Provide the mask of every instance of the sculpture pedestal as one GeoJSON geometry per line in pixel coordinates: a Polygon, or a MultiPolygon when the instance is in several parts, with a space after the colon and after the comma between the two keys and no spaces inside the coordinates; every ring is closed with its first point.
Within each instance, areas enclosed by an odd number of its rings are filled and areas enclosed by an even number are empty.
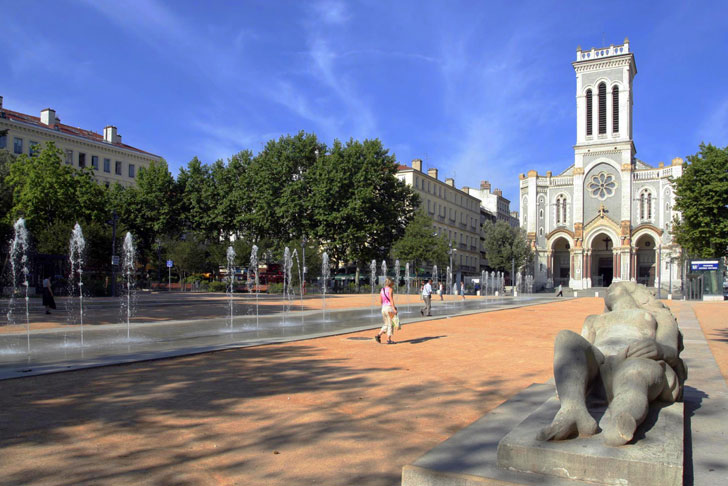
{"type": "Polygon", "coordinates": [[[638,442],[614,449],[603,446],[599,435],[586,439],[552,442],[539,442],[532,439],[540,428],[549,424],[559,406],[551,383],[531,386],[433,449],[413,463],[403,468],[402,486],[515,486],[519,485],[570,486],[593,486],[598,483],[623,486],[656,484],[673,486],[682,484],[683,452],[683,403],[661,408],[653,407],[651,414],[637,431],[638,442]],[[643,475],[648,473],[652,475],[642,483],[643,475]],[[589,472],[596,467],[598,472],[589,472]]]}
{"type": "MultiPolygon", "coordinates": [[[[637,429],[634,442],[620,447],[603,446],[601,433],[591,437],[557,441],[542,442],[535,439],[539,430],[549,425],[559,408],[559,400],[554,395],[500,441],[497,454],[499,467],[607,485],[674,486],[682,485],[683,471],[683,427],[684,408],[682,403],[665,404],[652,403],[647,419],[637,429]]],[[[598,420],[604,412],[605,406],[594,414],[598,420]]]]}

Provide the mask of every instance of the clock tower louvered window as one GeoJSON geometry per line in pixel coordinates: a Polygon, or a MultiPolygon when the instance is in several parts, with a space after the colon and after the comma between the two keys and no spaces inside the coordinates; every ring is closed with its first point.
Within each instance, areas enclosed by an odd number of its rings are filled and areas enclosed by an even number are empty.
{"type": "Polygon", "coordinates": [[[586,94],[586,135],[591,136],[593,132],[592,127],[592,103],[593,105],[592,96],[592,91],[587,89],[586,94]]]}
{"type": "Polygon", "coordinates": [[[616,86],[613,87],[612,99],[613,127],[613,133],[619,133],[619,88],[616,86]]]}
{"type": "Polygon", "coordinates": [[[598,87],[598,126],[599,134],[606,134],[606,124],[607,120],[606,113],[606,86],[604,83],[600,83],[598,87]]]}

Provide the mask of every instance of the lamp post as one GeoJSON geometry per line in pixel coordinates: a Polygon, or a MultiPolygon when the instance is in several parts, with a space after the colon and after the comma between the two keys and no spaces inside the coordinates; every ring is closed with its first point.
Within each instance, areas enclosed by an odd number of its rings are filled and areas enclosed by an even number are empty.
{"type": "MultiPolygon", "coordinates": [[[[451,278],[450,286],[454,285],[453,278],[452,280],[453,269],[454,271],[453,264],[453,257],[455,250],[452,245],[452,241],[450,239],[449,244],[449,248],[448,252],[450,260],[450,266],[449,266],[451,278]]],[[[448,291],[448,292],[452,294],[452,286],[448,291]]]]}
{"type": "Polygon", "coordinates": [[[304,236],[302,236],[302,264],[303,268],[302,273],[302,282],[303,292],[305,295],[306,270],[307,272],[305,257],[305,250],[307,242],[307,238],[304,234],[304,236]]]}
{"type": "Polygon", "coordinates": [[[115,245],[116,241],[116,234],[117,222],[119,218],[115,210],[112,213],[112,218],[106,223],[112,226],[112,268],[111,289],[112,297],[116,297],[116,268],[118,264],[118,258],[116,255],[115,245]]]}
{"type": "Polygon", "coordinates": [[[662,269],[661,245],[659,245],[658,248],[658,289],[657,296],[658,300],[661,299],[661,267],[662,269]]]}

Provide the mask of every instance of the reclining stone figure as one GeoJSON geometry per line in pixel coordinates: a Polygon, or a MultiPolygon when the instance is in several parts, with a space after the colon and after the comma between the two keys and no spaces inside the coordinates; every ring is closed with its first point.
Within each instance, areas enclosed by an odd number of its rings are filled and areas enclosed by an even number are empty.
{"type": "Polygon", "coordinates": [[[581,335],[568,330],[559,331],[554,348],[554,374],[557,391],[561,406],[552,423],[538,434],[538,440],[562,440],[576,435],[591,436],[597,432],[597,423],[587,409],[587,395],[591,392],[602,391],[610,404],[599,423],[606,444],[612,446],[624,445],[632,439],[636,429],[646,417],[650,401],[661,400],[670,403],[681,399],[684,381],[688,371],[679,356],[682,346],[682,337],[673,314],[642,285],[627,281],[613,283],[607,290],[604,313],[586,317],[581,335]]]}

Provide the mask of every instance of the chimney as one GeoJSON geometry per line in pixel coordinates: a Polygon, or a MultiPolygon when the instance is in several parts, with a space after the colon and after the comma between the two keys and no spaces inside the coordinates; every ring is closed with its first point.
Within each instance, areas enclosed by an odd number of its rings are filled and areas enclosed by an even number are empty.
{"type": "Polygon", "coordinates": [[[55,109],[47,108],[42,110],[40,114],[40,118],[42,123],[48,126],[54,126],[57,122],[55,109]]]}
{"type": "Polygon", "coordinates": [[[502,197],[502,190],[498,189],[495,189],[494,194],[500,197],[502,197]]]}
{"type": "Polygon", "coordinates": [[[420,159],[413,159],[412,162],[412,168],[416,170],[422,172],[422,160],[420,159]]]}
{"type": "Polygon", "coordinates": [[[435,179],[439,178],[438,177],[438,169],[434,168],[430,168],[427,170],[427,174],[435,179]]]}
{"type": "Polygon", "coordinates": [[[445,181],[446,184],[452,187],[455,187],[455,183],[454,178],[446,178],[445,181]]]}
{"type": "Polygon", "coordinates": [[[489,193],[491,189],[491,184],[487,181],[481,181],[480,185],[480,189],[483,190],[487,190],[489,193]]]}
{"type": "Polygon", "coordinates": [[[104,129],[104,138],[103,136],[105,142],[114,144],[115,143],[120,143],[120,137],[117,133],[117,127],[113,126],[106,126],[104,129]]]}

